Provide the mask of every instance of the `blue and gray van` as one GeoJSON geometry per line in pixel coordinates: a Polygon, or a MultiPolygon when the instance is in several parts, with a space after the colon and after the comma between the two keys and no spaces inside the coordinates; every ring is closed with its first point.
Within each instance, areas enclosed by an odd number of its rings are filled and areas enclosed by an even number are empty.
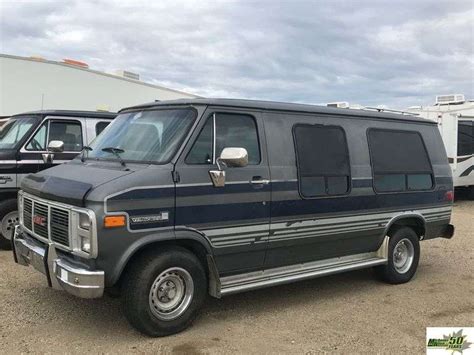
{"type": "Polygon", "coordinates": [[[453,196],[451,171],[437,126],[428,120],[394,114],[296,104],[226,99],[194,99],[157,102],[123,109],[112,123],[81,156],[69,162],[24,178],[19,197],[20,222],[15,231],[13,242],[15,261],[22,265],[31,265],[42,273],[51,287],[64,290],[79,297],[96,298],[109,291],[122,297],[127,318],[135,328],[151,336],[162,336],[178,332],[189,326],[207,296],[217,297],[362,268],[373,268],[378,278],[392,284],[407,283],[415,274],[419,260],[421,241],[439,237],[452,238],[455,228],[450,224],[453,196]]]}

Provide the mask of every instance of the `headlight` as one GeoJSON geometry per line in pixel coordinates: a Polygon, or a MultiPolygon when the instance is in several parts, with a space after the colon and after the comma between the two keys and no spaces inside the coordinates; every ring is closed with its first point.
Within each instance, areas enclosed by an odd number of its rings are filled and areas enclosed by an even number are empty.
{"type": "Polygon", "coordinates": [[[88,253],[90,253],[91,245],[91,218],[88,214],[79,212],[79,216],[78,235],[80,242],[80,247],[81,251],[88,253]]]}
{"type": "Polygon", "coordinates": [[[91,247],[90,242],[90,238],[84,237],[80,237],[81,241],[81,250],[87,253],[90,253],[90,249],[91,247]]]}
{"type": "Polygon", "coordinates": [[[79,213],[79,227],[81,228],[89,231],[91,226],[91,219],[89,215],[84,213],[79,213]]]}
{"type": "Polygon", "coordinates": [[[73,226],[72,224],[73,232],[73,240],[74,250],[79,253],[85,253],[89,257],[96,252],[95,247],[96,243],[94,238],[96,233],[96,223],[94,214],[91,210],[88,214],[88,212],[83,210],[73,210],[73,226]]]}

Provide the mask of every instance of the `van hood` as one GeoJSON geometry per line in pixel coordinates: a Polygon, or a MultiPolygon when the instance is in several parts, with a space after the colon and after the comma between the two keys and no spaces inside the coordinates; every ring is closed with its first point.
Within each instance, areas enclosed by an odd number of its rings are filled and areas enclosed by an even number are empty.
{"type": "Polygon", "coordinates": [[[31,174],[25,177],[21,183],[21,189],[26,192],[33,195],[50,200],[56,201],[83,207],[85,204],[85,197],[91,190],[101,185],[120,178],[127,175],[134,173],[136,169],[125,170],[116,163],[106,163],[102,162],[100,165],[96,163],[84,163],[73,161],[71,162],[62,164],[35,174],[31,174]]]}

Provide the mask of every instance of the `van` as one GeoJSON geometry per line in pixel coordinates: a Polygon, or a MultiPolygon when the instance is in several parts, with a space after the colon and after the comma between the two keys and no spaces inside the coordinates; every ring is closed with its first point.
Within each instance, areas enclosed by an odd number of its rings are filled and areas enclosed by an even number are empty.
{"type": "Polygon", "coordinates": [[[43,170],[72,159],[82,151],[83,147],[92,141],[109,123],[115,117],[115,113],[98,112],[53,110],[44,110],[15,115],[9,118],[0,129],[0,249],[9,249],[11,244],[10,240],[13,233],[14,225],[18,222],[17,201],[17,193],[22,179],[25,175],[43,170]],[[63,152],[51,152],[48,146],[51,141],[63,142],[63,152]]]}
{"type": "Polygon", "coordinates": [[[450,223],[453,195],[451,171],[437,126],[434,122],[409,116],[307,105],[228,99],[195,99],[157,102],[123,109],[106,131],[93,142],[84,157],[25,178],[19,194],[20,220],[14,235],[14,255],[17,263],[32,266],[45,275],[50,286],[84,298],[102,297],[105,291],[122,296],[125,314],[133,327],[150,336],[162,336],[178,332],[189,326],[207,295],[217,298],[235,293],[363,268],[374,268],[377,277],[391,284],[405,283],[414,276],[419,261],[420,241],[439,237],[452,238],[455,229],[450,223]]]}

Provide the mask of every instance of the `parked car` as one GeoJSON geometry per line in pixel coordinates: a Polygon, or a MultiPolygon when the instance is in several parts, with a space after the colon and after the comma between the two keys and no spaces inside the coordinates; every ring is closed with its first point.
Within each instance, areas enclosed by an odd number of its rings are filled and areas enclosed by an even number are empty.
{"type": "Polygon", "coordinates": [[[13,233],[14,225],[18,222],[17,203],[17,194],[22,178],[27,174],[37,172],[70,160],[82,151],[84,142],[89,143],[109,124],[116,114],[103,112],[70,111],[56,110],[46,110],[14,115],[0,128],[0,221],[1,225],[0,234],[0,249],[9,249],[11,245],[11,237],[13,233]],[[48,144],[52,141],[62,141],[64,145],[62,152],[52,153],[48,148],[48,144]]]}
{"type": "Polygon", "coordinates": [[[120,290],[126,316],[136,329],[151,336],[162,336],[178,332],[189,326],[208,294],[215,297],[356,269],[374,267],[378,277],[392,284],[407,283],[414,275],[419,261],[420,241],[438,237],[451,238],[455,229],[450,223],[453,195],[451,171],[437,126],[434,122],[409,116],[304,105],[228,99],[196,99],[158,102],[123,109],[104,133],[94,141],[84,158],[24,178],[19,198],[20,224],[15,230],[14,253],[17,263],[32,266],[45,275],[50,286],[84,298],[102,297],[104,290],[120,290]]]}

